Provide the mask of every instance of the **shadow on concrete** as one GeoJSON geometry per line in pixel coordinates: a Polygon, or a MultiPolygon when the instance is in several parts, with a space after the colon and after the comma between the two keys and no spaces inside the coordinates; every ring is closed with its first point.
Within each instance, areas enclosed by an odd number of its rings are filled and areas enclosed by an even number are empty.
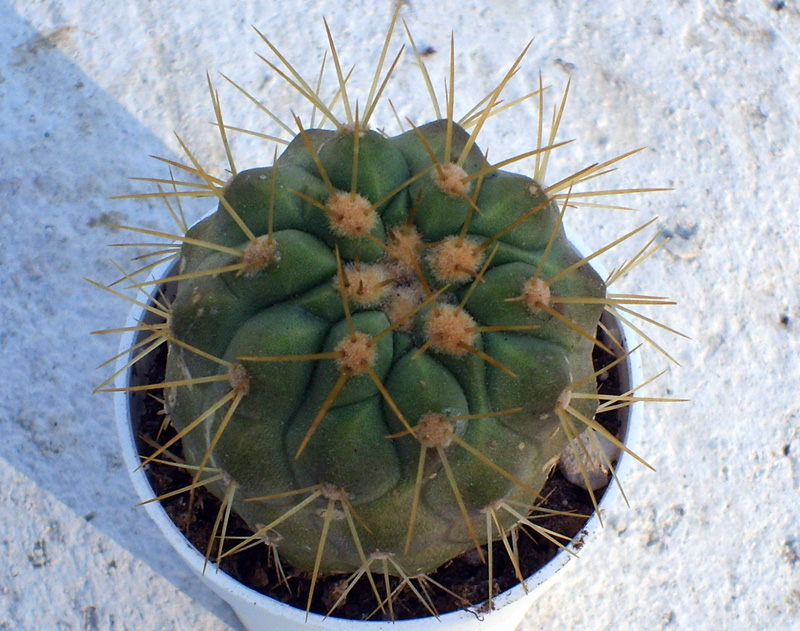
{"type": "Polygon", "coordinates": [[[22,19],[7,2],[0,2],[0,51],[7,58],[0,68],[0,244],[0,350],[4,386],[0,393],[0,455],[14,467],[233,628],[242,628],[225,603],[201,585],[157,534],[142,510],[135,507],[136,499],[118,453],[110,395],[91,395],[93,389],[110,371],[96,371],[97,364],[116,353],[117,336],[90,336],[89,331],[120,326],[128,309],[124,303],[82,280],[85,275],[106,283],[119,276],[108,259],[129,256],[107,248],[107,244],[130,239],[110,225],[115,222],[166,227],[163,209],[156,204],[108,202],[109,196],[134,190],[127,176],[154,173],[148,154],[175,157],[143,124],[112,99],[59,50],[60,39],[70,35],[64,30],[41,34],[22,19]]]}

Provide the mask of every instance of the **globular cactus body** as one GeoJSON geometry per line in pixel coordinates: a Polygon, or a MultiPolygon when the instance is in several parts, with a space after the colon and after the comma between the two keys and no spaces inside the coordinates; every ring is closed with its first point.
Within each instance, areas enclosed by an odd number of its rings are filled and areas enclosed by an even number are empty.
{"type": "MultiPolygon", "coordinates": [[[[409,574],[428,572],[487,538],[487,509],[502,501],[526,514],[568,438],[555,410],[575,394],[596,392],[592,352],[606,286],[569,243],[560,224],[560,210],[533,179],[490,167],[484,155],[461,128],[443,119],[393,137],[359,129],[305,130],[294,139],[272,167],[242,171],[227,184],[219,210],[190,229],[183,246],[177,293],[171,309],[167,384],[192,380],[190,385],[167,388],[167,412],[180,431],[188,463],[223,474],[210,488],[221,497],[233,489],[233,508],[255,532],[272,537],[284,559],[307,571],[353,572],[375,555],[388,555],[409,574]]],[[[585,396],[571,401],[573,411],[592,419],[597,400],[585,396]]],[[[519,520],[507,512],[503,529],[519,520]]]]}

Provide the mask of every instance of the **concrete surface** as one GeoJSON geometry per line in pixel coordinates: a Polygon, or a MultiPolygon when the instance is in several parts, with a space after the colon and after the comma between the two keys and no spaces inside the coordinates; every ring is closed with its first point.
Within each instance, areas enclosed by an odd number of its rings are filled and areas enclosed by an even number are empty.
{"type": "MultiPolygon", "coordinates": [[[[439,88],[446,73],[450,32],[456,33],[458,104],[469,107],[493,87],[530,37],[535,43],[507,94],[516,97],[534,88],[540,68],[553,100],[571,76],[572,88],[560,138],[578,140],[553,156],[548,181],[641,145],[649,147],[606,179],[607,186],[667,186],[675,191],[621,199],[638,213],[583,208],[568,212],[568,221],[597,248],[653,216],[673,241],[621,284],[621,291],[669,295],[680,302],[657,317],[691,337],[690,341],[647,327],[683,366],[679,367],[647,348],[645,372],[668,372],[642,394],[689,397],[692,402],[651,406],[640,451],[659,471],[637,470],[627,488],[632,507],[615,509],[600,539],[587,548],[568,576],[533,607],[523,629],[731,630],[800,629],[800,362],[800,181],[796,175],[800,156],[800,12],[795,1],[618,1],[605,8],[591,1],[473,0],[457,3],[411,0],[402,11],[420,47],[436,50],[426,59],[439,88]]],[[[363,103],[392,8],[390,0],[281,3],[255,0],[101,3],[84,0],[0,0],[0,536],[0,629],[168,630],[219,631],[240,627],[226,606],[200,586],[165,545],[144,537],[149,527],[118,457],[109,397],[89,394],[110,371],[94,368],[116,352],[116,336],[90,336],[89,331],[119,326],[128,310],[126,303],[88,285],[82,276],[106,283],[118,277],[111,260],[125,261],[131,254],[105,246],[130,238],[109,226],[118,220],[157,229],[172,228],[161,204],[109,201],[108,197],[145,189],[127,176],[165,176],[148,154],[181,159],[175,130],[215,174],[226,168],[224,154],[212,127],[205,71],[216,77],[228,122],[275,133],[275,125],[216,75],[221,71],[258,94],[282,116],[310,111],[252,53],[269,53],[249,26],[257,25],[312,78],[326,46],[321,16],[327,16],[346,66],[359,64],[349,86],[363,103]]],[[[478,143],[496,160],[522,152],[535,142],[535,113],[532,103],[489,122],[478,143]]],[[[431,106],[411,55],[404,56],[388,92],[399,112],[420,121],[431,106]]],[[[270,143],[237,137],[238,166],[265,164],[273,155],[270,143]]],[[[209,209],[203,203],[186,205],[194,219],[209,209]]],[[[641,242],[621,248],[616,257],[633,254],[641,242]]]]}

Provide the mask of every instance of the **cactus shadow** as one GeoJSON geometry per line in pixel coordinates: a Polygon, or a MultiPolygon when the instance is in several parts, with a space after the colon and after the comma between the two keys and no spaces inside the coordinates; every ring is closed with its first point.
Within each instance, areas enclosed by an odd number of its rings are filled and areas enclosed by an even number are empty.
{"type": "MultiPolygon", "coordinates": [[[[116,222],[160,222],[161,208],[139,204],[133,205],[111,203],[106,198],[132,189],[126,178],[153,170],[147,154],[172,157],[168,148],[59,50],[59,41],[50,33],[41,33],[19,16],[10,3],[0,0],[0,213],[0,344],[4,387],[0,393],[0,457],[81,518],[234,629],[243,629],[227,605],[199,582],[152,526],[143,510],[135,507],[137,499],[120,459],[110,396],[90,393],[111,371],[96,371],[98,363],[116,354],[117,336],[89,336],[90,331],[120,326],[128,307],[118,299],[84,282],[83,275],[107,284],[119,275],[109,261],[115,254],[106,245],[127,238],[110,226],[116,222]]],[[[43,530],[50,520],[44,505],[41,520],[43,530]]],[[[7,515],[13,515],[14,503],[0,508],[7,515]]]]}

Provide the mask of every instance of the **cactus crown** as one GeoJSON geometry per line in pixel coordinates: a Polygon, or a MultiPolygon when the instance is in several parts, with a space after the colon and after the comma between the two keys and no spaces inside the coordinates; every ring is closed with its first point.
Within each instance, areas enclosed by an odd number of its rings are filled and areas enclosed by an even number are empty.
{"type": "MultiPolygon", "coordinates": [[[[607,294],[606,283],[568,241],[561,222],[574,186],[590,180],[627,155],[588,168],[547,189],[542,182],[556,132],[526,155],[492,165],[476,143],[479,130],[500,109],[500,93],[519,67],[524,50],[495,89],[461,121],[454,120],[453,72],[444,117],[431,91],[438,119],[392,136],[375,130],[368,124],[393,67],[382,78],[383,56],[363,116],[352,106],[333,46],[345,121],[290,67],[282,73],[333,125],[334,129],[307,127],[295,116],[297,132],[271,166],[238,171],[225,183],[209,175],[186,148],[191,164],[180,167],[201,179],[200,191],[218,200],[218,210],[175,238],[180,244],[180,267],[166,280],[177,283],[176,294],[153,338],[169,344],[164,409],[178,433],[150,458],[159,458],[180,438],[195,487],[206,486],[246,521],[255,534],[225,554],[265,539],[278,548],[282,557],[306,572],[367,574],[375,568],[400,577],[428,573],[470,548],[478,549],[526,521],[560,452],[583,431],[609,434],[593,420],[599,401],[591,352],[598,346],[619,357],[623,350],[604,346],[596,338],[600,315],[627,302],[607,294]],[[536,156],[534,178],[504,170],[517,158],[536,156]]],[[[225,147],[231,155],[216,91],[211,91],[225,147]]],[[[652,241],[611,280],[652,253],[652,241]]],[[[612,402],[621,407],[634,399],[629,394],[612,402]]],[[[185,194],[177,188],[163,199],[185,194]]],[[[424,60],[416,55],[427,81],[424,60]]]]}

